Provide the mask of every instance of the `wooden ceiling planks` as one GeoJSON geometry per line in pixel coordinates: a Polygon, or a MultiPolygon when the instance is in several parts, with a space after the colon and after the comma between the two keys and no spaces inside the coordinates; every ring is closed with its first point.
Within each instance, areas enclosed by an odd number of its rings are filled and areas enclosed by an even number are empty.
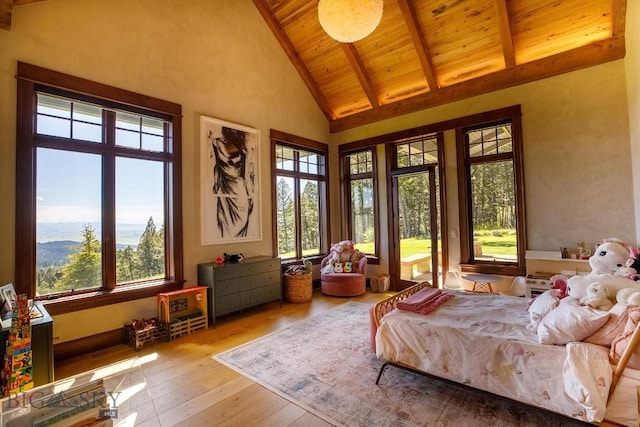
{"type": "Polygon", "coordinates": [[[275,14],[291,39],[297,55],[305,65],[325,101],[332,133],[449,102],[621,58],[624,54],[624,18],[627,0],[385,0],[383,18],[377,29],[364,39],[339,49],[334,48],[339,44],[326,35],[317,21],[317,3],[303,0],[282,0],[277,2],[275,14]]]}

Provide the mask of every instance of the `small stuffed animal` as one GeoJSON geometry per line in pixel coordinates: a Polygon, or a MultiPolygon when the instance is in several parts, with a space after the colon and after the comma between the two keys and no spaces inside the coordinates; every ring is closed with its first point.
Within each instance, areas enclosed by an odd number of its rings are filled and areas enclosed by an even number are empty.
{"type": "Polygon", "coordinates": [[[562,299],[568,296],[567,289],[567,282],[568,278],[563,275],[555,275],[550,278],[550,280],[552,283],[550,289],[554,289],[557,290],[556,295],[557,299],[562,299]]]}
{"type": "Polygon", "coordinates": [[[628,304],[629,305],[640,306],[640,290],[633,288],[624,288],[617,292],[616,299],[618,303],[628,304]]]}
{"type": "Polygon", "coordinates": [[[333,267],[333,271],[337,273],[342,273],[343,271],[343,264],[340,262],[336,262],[333,267]]]}
{"type": "Polygon", "coordinates": [[[595,282],[590,284],[587,288],[587,295],[581,298],[580,301],[581,304],[590,306],[590,307],[602,310],[608,310],[612,308],[613,304],[608,298],[609,294],[607,287],[603,283],[595,282]]]}

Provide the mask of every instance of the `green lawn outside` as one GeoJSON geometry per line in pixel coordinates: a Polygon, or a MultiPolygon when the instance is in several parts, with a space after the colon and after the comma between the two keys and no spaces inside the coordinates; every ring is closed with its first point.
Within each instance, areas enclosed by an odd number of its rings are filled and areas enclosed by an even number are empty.
{"type": "MultiPolygon", "coordinates": [[[[516,238],[515,234],[510,234],[510,230],[500,230],[503,236],[493,236],[490,231],[477,233],[474,240],[482,242],[482,251],[483,255],[507,255],[516,256],[516,238]]],[[[409,238],[401,240],[402,257],[407,257],[419,253],[427,254],[431,252],[431,241],[427,239],[409,238]]],[[[356,244],[355,248],[365,253],[374,253],[374,242],[356,244]]],[[[293,252],[281,255],[284,257],[289,256],[294,256],[293,252]]]]}

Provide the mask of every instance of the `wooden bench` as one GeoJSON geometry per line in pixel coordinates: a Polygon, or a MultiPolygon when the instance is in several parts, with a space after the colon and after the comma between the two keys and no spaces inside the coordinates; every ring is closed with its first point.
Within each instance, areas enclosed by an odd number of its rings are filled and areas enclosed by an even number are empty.
{"type": "Polygon", "coordinates": [[[412,280],[420,274],[427,273],[431,271],[431,260],[432,256],[429,254],[422,254],[418,253],[405,258],[401,258],[400,262],[401,266],[401,276],[409,276],[409,279],[412,280]]]}

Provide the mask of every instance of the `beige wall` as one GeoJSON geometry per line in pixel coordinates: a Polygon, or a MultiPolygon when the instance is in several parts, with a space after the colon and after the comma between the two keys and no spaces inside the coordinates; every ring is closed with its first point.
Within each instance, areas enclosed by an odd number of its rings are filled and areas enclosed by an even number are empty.
{"type": "MultiPolygon", "coordinates": [[[[0,213],[0,283],[12,282],[14,277],[15,124],[16,62],[22,61],[181,104],[183,109],[183,197],[185,275],[189,286],[197,283],[196,264],[213,260],[218,254],[241,252],[247,256],[271,254],[271,191],[269,151],[269,129],[273,128],[320,141],[327,141],[329,134],[327,121],[287,57],[250,0],[190,0],[187,6],[174,0],[51,0],[14,8],[11,32],[0,31],[0,171],[2,209],[0,213]],[[256,128],[261,132],[261,161],[260,165],[263,241],[240,245],[200,246],[199,157],[198,131],[200,114],[256,128]]],[[[151,316],[157,313],[155,298],[59,316],[54,319],[54,333],[61,342],[118,328],[135,317],[151,316]]]]}
{"type": "MultiPolygon", "coordinates": [[[[528,237],[528,250],[558,250],[562,247],[575,247],[578,240],[594,243],[604,238],[614,236],[629,242],[636,241],[633,194],[630,183],[632,174],[624,61],[621,60],[594,67],[411,114],[333,135],[333,141],[337,144],[430,123],[434,123],[517,104],[521,104],[524,147],[528,237]]],[[[455,179],[454,136],[446,138],[446,164],[449,236],[452,230],[458,231],[457,190],[455,179]]],[[[459,247],[459,239],[450,239],[452,251],[459,247]]],[[[454,253],[450,260],[452,270],[459,261],[454,253]]]]}
{"type": "Polygon", "coordinates": [[[640,20],[640,2],[636,1],[628,1],[627,6],[626,27],[625,31],[626,35],[626,52],[625,63],[626,69],[628,102],[629,106],[628,111],[630,126],[631,156],[634,173],[633,180],[628,182],[627,185],[633,185],[636,231],[636,242],[640,242],[640,26],[637,25],[640,20]]]}
{"type": "MultiPolygon", "coordinates": [[[[271,197],[268,135],[271,128],[331,143],[332,236],[338,239],[340,221],[337,173],[337,144],[511,105],[522,104],[530,249],[553,250],[580,240],[595,241],[610,235],[633,241],[636,232],[631,174],[629,118],[639,114],[637,82],[625,87],[625,71],[639,73],[638,59],[617,62],[415,113],[330,136],[327,121],[250,0],[190,0],[187,8],[174,0],[52,0],[14,8],[12,30],[0,32],[0,197],[4,204],[0,211],[0,283],[12,282],[14,277],[15,97],[15,67],[18,60],[182,104],[183,108],[183,157],[184,255],[187,284],[196,284],[196,264],[210,260],[222,252],[242,252],[246,255],[271,254],[271,197]],[[261,176],[263,241],[244,245],[200,246],[199,226],[198,118],[201,114],[260,129],[262,138],[261,176]],[[635,97],[627,115],[626,95],[635,97]]],[[[54,333],[61,342],[119,328],[132,318],[155,315],[155,298],[56,316],[54,322],[54,333]]],[[[448,200],[455,202],[455,173],[448,169],[448,200]]],[[[457,209],[449,210],[450,228],[457,228],[457,209]]],[[[639,141],[640,133],[632,119],[632,140],[639,141]]],[[[449,155],[446,166],[451,169],[456,161],[449,155]]],[[[636,143],[634,147],[635,165],[639,156],[636,143]]],[[[638,15],[637,7],[629,4],[629,10],[638,15]]],[[[447,154],[453,153],[448,139],[447,154]]],[[[639,31],[627,25],[627,32],[639,31]]],[[[386,230],[386,217],[381,226],[386,230]]]]}

